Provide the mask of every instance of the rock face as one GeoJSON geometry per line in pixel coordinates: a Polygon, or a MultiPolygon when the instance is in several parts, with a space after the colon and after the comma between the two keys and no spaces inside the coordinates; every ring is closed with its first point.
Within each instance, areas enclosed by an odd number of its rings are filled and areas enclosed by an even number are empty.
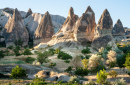
{"type": "Polygon", "coordinates": [[[115,41],[126,41],[127,37],[126,39],[125,33],[125,29],[124,29],[121,21],[120,20],[119,18],[118,20],[114,26],[112,30],[112,33],[115,41]]]}
{"type": "Polygon", "coordinates": [[[95,20],[95,14],[91,8],[89,5],[85,13],[82,14],[82,15],[77,21],[73,29],[74,31],[74,36],[76,41],[82,42],[86,42],[90,41],[91,42],[94,36],[94,30],[96,25],[95,20]]]}
{"type": "Polygon", "coordinates": [[[49,12],[46,12],[42,19],[41,20],[40,25],[39,23],[38,27],[35,32],[34,37],[34,41],[35,39],[34,44],[39,44],[40,42],[44,43],[42,42],[49,42],[47,41],[51,40],[52,37],[54,33],[54,30],[51,18],[49,12]]]}
{"type": "Polygon", "coordinates": [[[23,46],[28,45],[28,41],[29,37],[28,32],[24,24],[24,22],[18,10],[16,9],[15,8],[12,18],[10,18],[5,26],[5,31],[4,35],[5,41],[7,47],[11,45],[14,45],[14,41],[20,39],[22,39],[23,43],[23,46]]]}
{"type": "Polygon", "coordinates": [[[94,31],[94,37],[93,41],[91,45],[93,49],[97,50],[101,48],[102,47],[106,47],[108,45],[114,47],[112,48],[116,48],[116,45],[113,38],[112,34],[113,22],[109,13],[107,9],[106,8],[101,16],[101,18],[100,18],[96,28],[94,31]]]}
{"type": "Polygon", "coordinates": [[[32,14],[32,9],[31,11],[30,7],[27,13],[25,18],[26,18],[30,15],[32,14]]]}
{"type": "Polygon", "coordinates": [[[73,31],[73,27],[76,22],[78,18],[78,16],[74,14],[74,11],[72,7],[71,7],[69,11],[68,16],[66,20],[62,26],[62,28],[58,31],[61,32],[64,34],[68,33],[72,33],[73,31]]]}

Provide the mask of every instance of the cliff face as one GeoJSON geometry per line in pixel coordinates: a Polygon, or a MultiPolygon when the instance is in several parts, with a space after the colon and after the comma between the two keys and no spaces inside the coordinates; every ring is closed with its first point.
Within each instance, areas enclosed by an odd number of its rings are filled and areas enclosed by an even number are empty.
{"type": "Polygon", "coordinates": [[[91,42],[94,36],[94,30],[96,25],[95,20],[95,14],[91,8],[90,5],[85,12],[85,13],[82,14],[82,15],[77,21],[73,29],[74,31],[75,40],[81,42],[86,42],[90,41],[91,42]]]}
{"type": "Polygon", "coordinates": [[[9,45],[13,45],[15,40],[17,40],[22,39],[23,43],[23,45],[28,45],[28,41],[29,37],[28,32],[24,24],[24,22],[18,10],[16,9],[15,8],[12,18],[10,18],[5,26],[5,31],[4,35],[6,44],[8,46],[9,45]]]}
{"type": "Polygon", "coordinates": [[[96,28],[94,31],[94,37],[93,41],[91,45],[93,49],[97,50],[101,48],[102,47],[106,47],[108,45],[114,47],[112,48],[116,48],[116,43],[115,45],[114,39],[112,35],[113,22],[109,13],[107,9],[106,8],[101,16],[101,18],[100,18],[96,28]]]}
{"type": "Polygon", "coordinates": [[[29,8],[28,12],[27,13],[25,18],[26,18],[33,13],[31,9],[29,8]]]}

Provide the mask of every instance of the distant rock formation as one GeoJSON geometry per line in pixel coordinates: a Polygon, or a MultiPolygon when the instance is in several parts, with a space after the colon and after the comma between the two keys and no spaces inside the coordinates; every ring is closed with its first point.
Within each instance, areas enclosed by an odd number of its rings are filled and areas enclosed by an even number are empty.
{"type": "Polygon", "coordinates": [[[28,45],[28,43],[29,37],[28,32],[24,24],[24,22],[18,10],[16,9],[15,8],[12,18],[10,18],[5,26],[5,31],[4,35],[5,41],[7,47],[11,45],[14,45],[15,40],[17,40],[22,39],[23,43],[23,46],[28,45]]]}
{"type": "Polygon", "coordinates": [[[25,18],[26,18],[33,13],[31,9],[29,8],[28,12],[27,13],[25,18]]]}
{"type": "Polygon", "coordinates": [[[93,49],[97,50],[101,48],[102,47],[106,47],[108,45],[114,47],[112,48],[116,48],[116,45],[113,38],[112,34],[113,22],[109,13],[107,9],[106,8],[101,16],[101,18],[100,18],[96,28],[94,31],[94,37],[93,41],[91,45],[93,49]]]}
{"type": "Polygon", "coordinates": [[[13,15],[14,9],[8,8],[9,7],[5,8],[2,10],[13,15]]]}
{"type": "Polygon", "coordinates": [[[118,19],[112,30],[112,32],[114,39],[116,42],[119,41],[126,41],[127,37],[126,39],[125,33],[125,30],[123,26],[121,21],[119,20],[121,19],[118,19]]]}
{"type": "Polygon", "coordinates": [[[42,19],[41,20],[40,25],[39,23],[38,27],[35,32],[34,37],[34,43],[35,45],[41,43],[39,42],[43,43],[44,42],[48,42],[52,37],[54,33],[54,30],[52,22],[51,17],[49,13],[50,12],[46,12],[42,19]]]}
{"type": "Polygon", "coordinates": [[[68,14],[68,17],[67,18],[62,26],[62,28],[58,31],[61,32],[64,34],[68,33],[72,33],[73,31],[73,27],[76,22],[78,18],[78,16],[74,14],[74,11],[72,7],[71,6],[68,14]]]}
{"type": "Polygon", "coordinates": [[[89,5],[85,13],[82,14],[82,15],[77,21],[73,29],[74,30],[74,34],[75,40],[80,42],[85,43],[89,41],[91,42],[94,37],[94,30],[96,25],[95,20],[95,14],[91,8],[89,5]]]}

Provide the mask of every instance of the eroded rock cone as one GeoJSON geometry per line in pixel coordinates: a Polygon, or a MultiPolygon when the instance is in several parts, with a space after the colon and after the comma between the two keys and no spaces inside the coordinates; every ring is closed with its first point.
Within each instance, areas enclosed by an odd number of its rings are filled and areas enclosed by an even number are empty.
{"type": "Polygon", "coordinates": [[[31,9],[29,8],[28,12],[27,13],[25,18],[26,18],[33,13],[31,9]]]}
{"type": "Polygon", "coordinates": [[[68,33],[73,31],[73,27],[76,22],[78,18],[78,16],[74,14],[74,11],[72,7],[70,7],[70,8],[67,19],[66,20],[62,26],[62,27],[59,31],[63,33],[64,34],[68,33]]]}
{"type": "Polygon", "coordinates": [[[116,49],[116,45],[113,38],[112,34],[113,22],[109,13],[107,9],[106,8],[101,16],[101,18],[100,18],[96,28],[94,31],[94,37],[93,41],[91,45],[93,49],[97,50],[101,48],[101,47],[105,47],[104,48],[109,45],[110,46],[112,46],[114,50],[115,47],[116,49]]]}
{"type": "MultiPolygon", "coordinates": [[[[34,34],[34,39],[36,40],[36,39],[44,39],[43,41],[40,40],[40,41],[37,42],[37,44],[41,42],[44,42],[44,40],[46,41],[47,40],[47,41],[51,39],[54,33],[54,28],[53,27],[52,21],[49,12],[46,12],[45,14],[41,20],[40,24],[38,26],[35,32],[35,34],[34,34]],[[46,39],[46,40],[45,40],[46,39]],[[47,39],[48,39],[48,40],[47,39]]],[[[36,44],[36,43],[34,42],[36,44]]]]}
{"type": "Polygon", "coordinates": [[[5,31],[4,35],[6,44],[6,46],[14,45],[14,42],[17,40],[21,39],[23,42],[23,46],[28,45],[28,43],[29,35],[27,30],[24,24],[24,22],[18,10],[16,9],[15,8],[12,18],[10,18],[5,26],[5,31]]]}
{"type": "Polygon", "coordinates": [[[94,36],[94,30],[96,25],[95,20],[95,14],[91,8],[90,5],[85,12],[85,13],[82,14],[82,15],[77,21],[73,29],[74,31],[75,40],[81,42],[85,42],[92,41],[92,40],[94,36]]]}
{"type": "Polygon", "coordinates": [[[115,35],[125,35],[125,31],[123,27],[122,23],[119,18],[118,20],[114,26],[112,30],[112,34],[115,35]]]}

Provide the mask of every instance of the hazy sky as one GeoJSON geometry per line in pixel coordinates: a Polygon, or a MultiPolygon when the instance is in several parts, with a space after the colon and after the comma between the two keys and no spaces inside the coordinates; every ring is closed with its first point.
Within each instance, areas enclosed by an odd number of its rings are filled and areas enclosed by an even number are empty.
{"type": "Polygon", "coordinates": [[[35,12],[36,12],[44,14],[47,11],[49,11],[50,14],[59,15],[66,17],[67,17],[68,13],[70,7],[72,6],[74,9],[75,14],[76,14],[80,17],[85,11],[88,5],[89,7],[89,4],[94,11],[95,13],[96,24],[97,23],[100,17],[104,10],[105,9],[107,8],[110,13],[111,16],[115,25],[116,22],[118,18],[119,19],[122,21],[124,27],[129,27],[130,29],[130,0],[0,0],[0,8],[10,7],[11,8],[18,8],[18,10],[27,11],[30,7],[34,13],[35,12]]]}

